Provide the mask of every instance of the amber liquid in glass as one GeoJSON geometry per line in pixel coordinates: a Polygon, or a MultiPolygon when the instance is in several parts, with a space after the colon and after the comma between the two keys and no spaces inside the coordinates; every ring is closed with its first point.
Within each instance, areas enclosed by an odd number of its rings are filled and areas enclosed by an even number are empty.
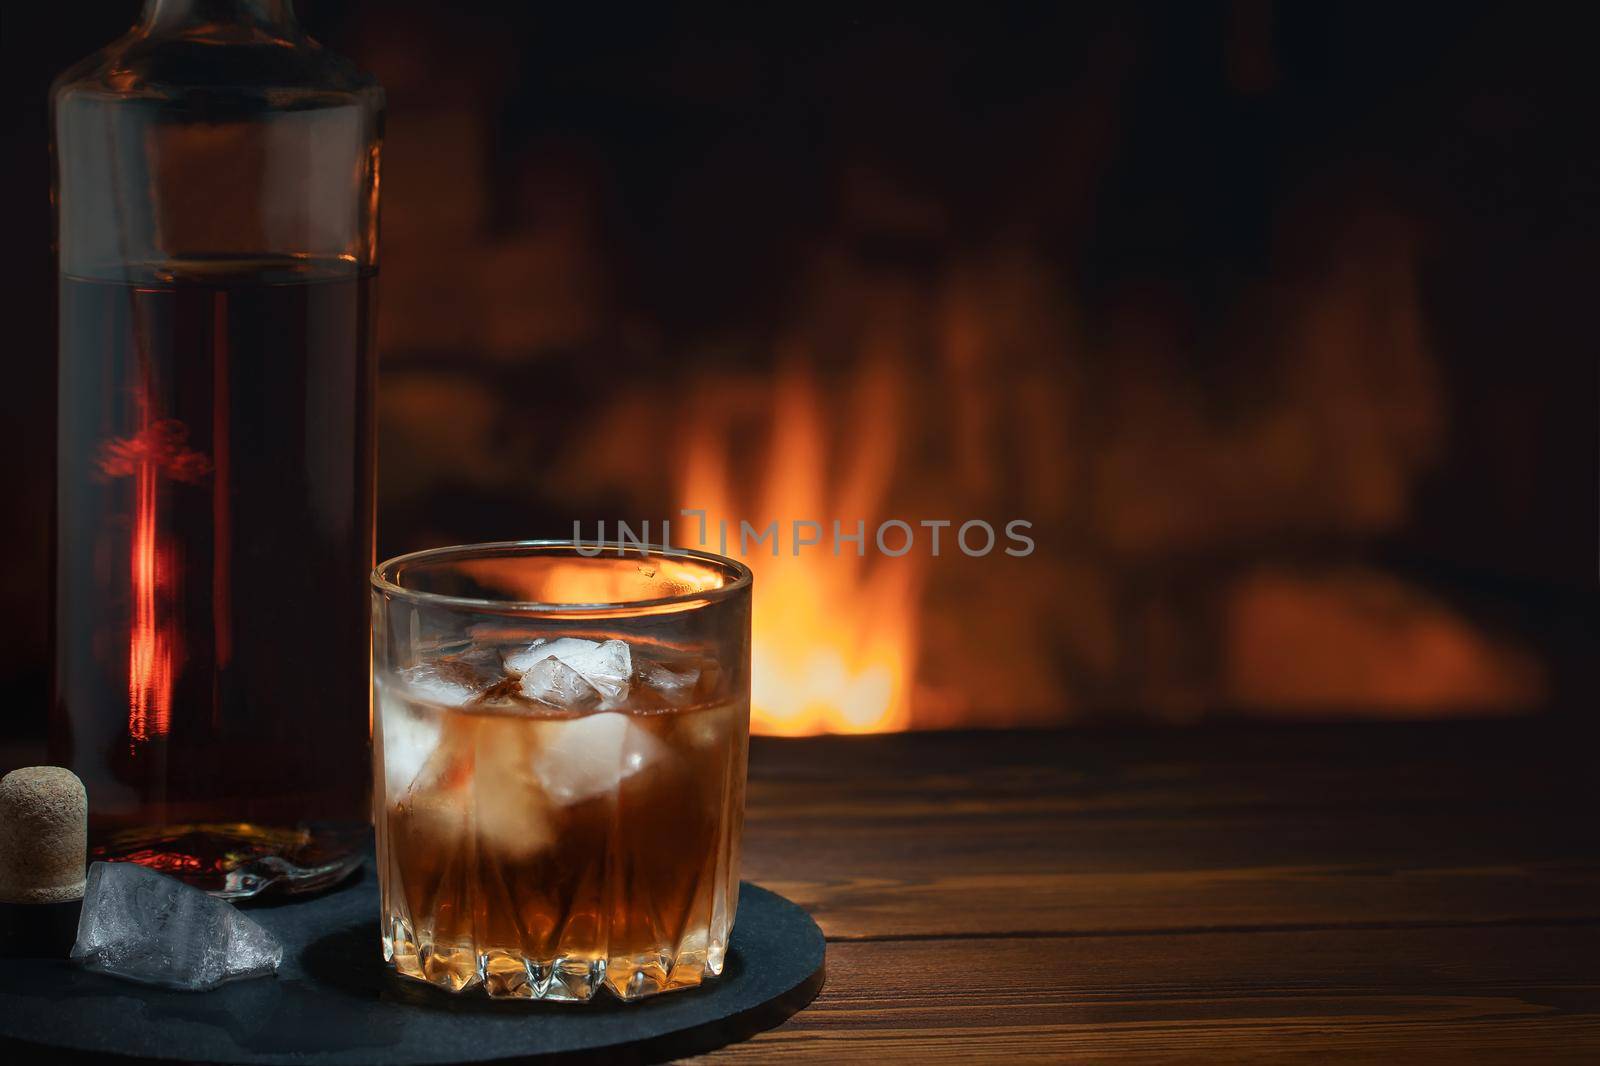
{"type": "Polygon", "coordinates": [[[586,1001],[603,987],[625,1001],[695,985],[722,972],[736,908],[748,730],[748,705],[715,701],[678,708],[648,707],[576,714],[512,703],[446,707],[417,697],[381,676],[377,735],[384,780],[378,783],[378,850],[384,871],[383,942],[385,956],[401,974],[458,992],[481,984],[492,997],[586,1001]]]}
{"type": "Polygon", "coordinates": [[[190,259],[138,268],[132,280],[61,278],[61,334],[54,737],[57,752],[87,783],[96,857],[133,858],[227,895],[248,895],[277,880],[301,889],[344,875],[360,857],[352,848],[368,808],[368,678],[356,664],[367,661],[369,616],[366,577],[372,563],[371,278],[346,261],[190,259]]]}

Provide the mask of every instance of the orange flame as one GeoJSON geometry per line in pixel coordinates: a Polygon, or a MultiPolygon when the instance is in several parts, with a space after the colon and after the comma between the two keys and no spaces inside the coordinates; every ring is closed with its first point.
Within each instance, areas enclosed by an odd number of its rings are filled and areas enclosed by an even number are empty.
{"type": "MultiPolygon", "coordinates": [[[[755,573],[752,657],[752,730],[771,735],[897,731],[910,726],[909,692],[914,664],[920,570],[912,555],[894,558],[877,557],[874,539],[894,462],[899,420],[897,385],[892,364],[868,364],[857,383],[852,432],[839,451],[843,476],[831,498],[826,480],[825,428],[818,391],[809,371],[797,363],[774,378],[771,433],[756,515],[738,510],[727,464],[733,442],[724,428],[701,423],[688,440],[683,469],[682,507],[705,510],[704,543],[698,518],[691,516],[676,541],[740,555],[741,517],[751,528],[744,560],[755,573]],[[853,536],[862,522],[863,545],[835,539],[835,520],[842,535],[853,536]],[[777,537],[757,544],[755,539],[776,521],[777,537]],[[796,549],[798,522],[798,537],[821,542],[796,549]]],[[[898,533],[887,540],[898,551],[898,533]]]]}

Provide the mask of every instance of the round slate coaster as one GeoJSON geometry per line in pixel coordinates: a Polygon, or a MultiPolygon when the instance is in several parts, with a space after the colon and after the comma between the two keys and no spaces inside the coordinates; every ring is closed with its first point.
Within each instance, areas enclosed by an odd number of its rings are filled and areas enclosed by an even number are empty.
{"type": "Polygon", "coordinates": [[[777,1025],[810,1002],[823,985],[824,941],[820,929],[801,908],[776,894],[744,882],[724,974],[697,989],[671,992],[628,1006],[600,996],[588,1005],[491,1001],[479,993],[456,997],[394,976],[380,958],[376,880],[369,863],[357,881],[314,900],[248,907],[248,913],[282,939],[286,957],[276,977],[234,982],[212,992],[194,993],[151,988],[88,972],[64,960],[0,959],[0,1045],[31,1050],[50,1049],[50,1061],[122,1055],[141,1059],[340,1066],[344,1064],[425,1064],[503,1060],[652,1062],[711,1050],[777,1025]]]}

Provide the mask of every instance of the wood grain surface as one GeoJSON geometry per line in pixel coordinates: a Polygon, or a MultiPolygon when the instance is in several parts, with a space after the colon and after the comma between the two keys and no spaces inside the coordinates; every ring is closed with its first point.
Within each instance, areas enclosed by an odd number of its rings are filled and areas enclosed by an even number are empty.
{"type": "Polygon", "coordinates": [[[1432,725],[1249,726],[1133,732],[954,733],[753,742],[744,875],[806,905],[830,937],[827,985],[815,1004],[779,1029],[705,1057],[714,1061],[862,1061],[1274,1060],[1317,1056],[1374,1061],[1600,1061],[1600,838],[1593,747],[1563,727],[1541,722],[1463,722],[1432,725]]]}

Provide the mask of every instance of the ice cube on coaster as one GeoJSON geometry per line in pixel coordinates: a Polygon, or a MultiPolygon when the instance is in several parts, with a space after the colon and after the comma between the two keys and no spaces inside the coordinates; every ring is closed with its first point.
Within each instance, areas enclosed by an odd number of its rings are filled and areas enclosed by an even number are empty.
{"type": "Polygon", "coordinates": [[[534,771],[545,792],[555,804],[564,805],[580,802],[615,790],[622,781],[646,768],[664,753],[662,741],[621,713],[607,711],[572,719],[539,722],[540,742],[534,757],[534,771]]]}
{"type": "MultiPolygon", "coordinates": [[[[539,671],[542,665],[554,660],[564,665],[583,679],[604,701],[615,702],[625,697],[632,670],[632,659],[629,647],[624,641],[614,639],[598,642],[577,638],[560,638],[549,642],[538,642],[507,657],[507,667],[524,673],[524,694],[563,706],[568,704],[536,694],[531,689],[555,685],[552,695],[562,696],[568,680],[564,674],[546,666],[530,685],[528,677],[539,671]]],[[[583,696],[582,689],[571,694],[575,697],[583,696]]]]}
{"type": "Polygon", "coordinates": [[[283,957],[283,946],[271,933],[227,903],[175,879],[133,863],[95,862],[90,866],[80,922],[70,957],[89,969],[138,982],[183,990],[205,990],[233,980],[274,974],[283,957]]]}

